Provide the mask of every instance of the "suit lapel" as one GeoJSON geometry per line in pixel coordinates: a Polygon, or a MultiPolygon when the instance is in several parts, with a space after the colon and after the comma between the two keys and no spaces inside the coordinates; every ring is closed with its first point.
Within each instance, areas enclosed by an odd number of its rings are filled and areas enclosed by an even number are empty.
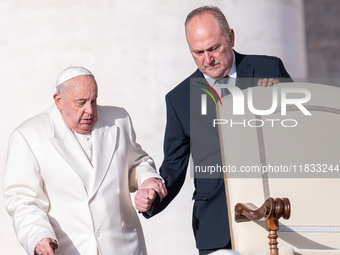
{"type": "Polygon", "coordinates": [[[89,191],[91,186],[91,182],[90,175],[91,171],[93,171],[92,166],[87,157],[81,146],[72,132],[65,124],[59,111],[56,106],[52,106],[51,119],[53,123],[54,133],[50,140],[58,152],[63,158],[72,168],[77,174],[83,182],[87,190],[89,191]]]}
{"type": "Polygon", "coordinates": [[[236,62],[237,77],[236,84],[241,90],[246,89],[249,87],[254,86],[254,81],[253,81],[255,69],[254,70],[253,66],[246,57],[247,56],[238,53],[234,51],[235,52],[236,62]]]}
{"type": "Polygon", "coordinates": [[[93,155],[93,162],[95,174],[94,181],[92,189],[90,193],[90,198],[96,193],[100,186],[109,168],[115,149],[116,151],[117,131],[117,126],[106,125],[103,123],[104,119],[99,116],[98,121],[92,131],[93,155]]]}

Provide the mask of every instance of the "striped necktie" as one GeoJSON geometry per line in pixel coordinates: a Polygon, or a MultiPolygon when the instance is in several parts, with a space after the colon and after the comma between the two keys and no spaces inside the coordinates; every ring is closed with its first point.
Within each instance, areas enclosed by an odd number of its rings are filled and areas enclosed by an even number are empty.
{"type": "MultiPolygon", "coordinates": [[[[216,84],[229,84],[230,80],[230,78],[227,74],[227,76],[219,80],[217,80],[214,82],[214,86],[216,84]]],[[[220,88],[220,96],[223,97],[229,94],[229,93],[228,89],[224,88],[220,88]]]]}

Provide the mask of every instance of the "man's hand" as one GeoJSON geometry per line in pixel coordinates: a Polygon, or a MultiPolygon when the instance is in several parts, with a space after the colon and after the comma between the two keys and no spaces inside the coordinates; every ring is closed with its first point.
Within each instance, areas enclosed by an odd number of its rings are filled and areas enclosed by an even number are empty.
{"type": "Polygon", "coordinates": [[[161,199],[161,200],[165,197],[167,196],[167,191],[165,185],[162,180],[163,179],[157,178],[150,178],[146,180],[142,183],[140,190],[141,189],[152,189],[157,192],[161,199]]]}
{"type": "Polygon", "coordinates": [[[268,87],[266,86],[271,86],[280,82],[279,80],[271,78],[269,79],[266,78],[258,80],[257,85],[259,86],[268,87]]]}
{"type": "Polygon", "coordinates": [[[167,191],[164,184],[161,179],[157,178],[151,178],[146,180],[142,183],[141,187],[137,192],[135,196],[135,203],[136,209],[140,211],[141,212],[146,212],[150,210],[156,197],[156,191],[160,197],[161,201],[167,194],[167,191]]]}
{"type": "Polygon", "coordinates": [[[135,197],[135,205],[137,210],[141,212],[146,212],[150,210],[156,197],[156,192],[152,189],[139,189],[136,194],[135,197]]]}
{"type": "Polygon", "coordinates": [[[48,255],[53,255],[56,253],[50,244],[51,242],[56,243],[56,241],[50,238],[45,238],[41,240],[40,240],[36,246],[35,249],[35,254],[48,255]]]}

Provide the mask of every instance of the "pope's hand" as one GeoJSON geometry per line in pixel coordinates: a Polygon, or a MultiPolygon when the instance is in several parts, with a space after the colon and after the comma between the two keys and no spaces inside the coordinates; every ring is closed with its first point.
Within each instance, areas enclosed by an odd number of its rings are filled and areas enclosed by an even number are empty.
{"type": "Polygon", "coordinates": [[[135,203],[136,209],[140,211],[141,212],[146,212],[150,210],[156,197],[156,191],[160,197],[161,201],[167,194],[167,191],[164,184],[161,179],[157,178],[151,178],[146,180],[142,183],[141,187],[137,192],[135,196],[135,203]]]}
{"type": "Polygon", "coordinates": [[[40,240],[36,246],[34,252],[35,250],[35,254],[48,255],[54,255],[55,253],[54,249],[51,247],[50,243],[53,242],[57,242],[53,239],[49,238],[45,238],[41,240],[40,240]]]}

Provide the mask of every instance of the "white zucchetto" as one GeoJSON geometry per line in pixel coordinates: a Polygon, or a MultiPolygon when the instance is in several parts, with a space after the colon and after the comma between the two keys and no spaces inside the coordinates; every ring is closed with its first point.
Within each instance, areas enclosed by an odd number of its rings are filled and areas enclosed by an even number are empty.
{"type": "Polygon", "coordinates": [[[95,77],[94,76],[88,69],[80,66],[71,66],[62,71],[58,77],[56,83],[56,87],[57,87],[68,80],[78,76],[87,75],[95,77]]]}

